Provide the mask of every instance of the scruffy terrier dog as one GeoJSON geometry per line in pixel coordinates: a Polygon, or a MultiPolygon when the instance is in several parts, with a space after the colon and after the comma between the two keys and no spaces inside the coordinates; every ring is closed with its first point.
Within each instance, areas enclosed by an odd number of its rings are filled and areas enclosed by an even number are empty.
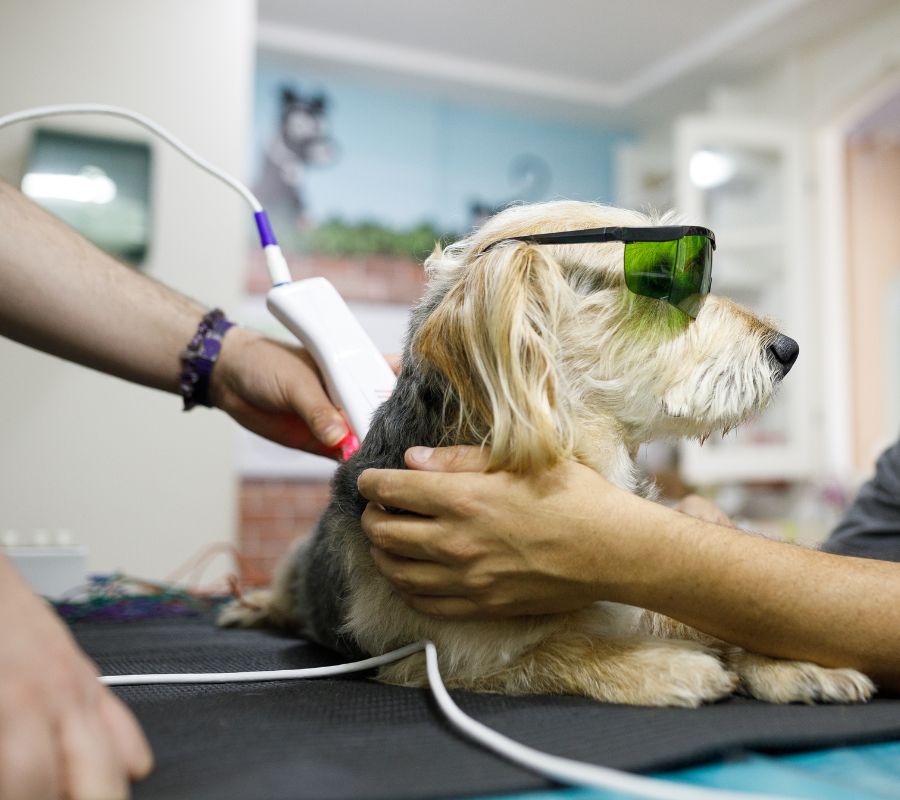
{"type": "MultiPolygon", "coordinates": [[[[604,602],[575,613],[485,621],[449,621],[427,617],[405,606],[374,567],[359,521],[366,503],[357,490],[357,476],[367,467],[402,468],[404,451],[412,445],[487,444],[491,468],[534,472],[568,457],[586,464],[620,487],[649,496],[654,492],[638,475],[633,459],[640,443],[659,438],[700,437],[734,426],[765,407],[797,353],[795,346],[784,360],[784,337],[769,324],[727,299],[708,294],[695,320],[665,302],[631,293],[624,284],[622,242],[550,245],[505,241],[510,237],[596,227],[646,227],[660,223],[636,212],[585,203],[564,201],[508,208],[467,238],[433,254],[426,262],[429,285],[412,318],[402,369],[394,394],[378,411],[360,451],[337,471],[331,502],[312,540],[295,547],[279,568],[272,591],[256,595],[257,610],[235,604],[223,611],[222,625],[271,624],[291,629],[348,655],[377,654],[426,638],[435,642],[446,685],[480,692],[578,694],[609,702],[661,706],[696,706],[738,691],[769,702],[851,702],[869,699],[875,687],[859,672],[767,658],[721,642],[652,612],[604,602]]],[[[422,653],[381,669],[380,680],[411,687],[426,684],[422,653]]]]}

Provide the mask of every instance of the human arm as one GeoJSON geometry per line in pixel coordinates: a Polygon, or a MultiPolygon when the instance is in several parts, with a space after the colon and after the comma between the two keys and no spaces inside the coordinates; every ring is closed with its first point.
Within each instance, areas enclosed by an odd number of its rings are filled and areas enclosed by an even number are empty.
{"type": "Polygon", "coordinates": [[[437,450],[427,462],[418,462],[407,452],[408,470],[366,470],[359,479],[360,490],[369,501],[362,524],[372,543],[375,564],[414,609],[451,618],[521,615],[575,610],[602,599],[656,610],[724,640],[766,655],[812,661],[827,666],[854,667],[872,676],[881,686],[900,690],[900,564],[839,557],[764,539],[688,516],[620,490],[587,467],[568,461],[539,476],[518,476],[502,472],[482,474],[486,461],[475,447],[437,450]],[[421,516],[389,515],[379,505],[410,510],[421,516]]]}
{"type": "MultiPolygon", "coordinates": [[[[180,354],[194,334],[207,308],[111,258],[0,180],[0,335],[58,356],[131,381],[170,392],[178,392],[181,369],[180,354]]],[[[244,426],[282,444],[336,456],[333,447],[347,434],[347,426],[327,397],[313,360],[300,348],[282,344],[240,327],[226,333],[220,357],[212,373],[211,400],[244,426]]]]}
{"type": "Polygon", "coordinates": [[[81,800],[116,799],[128,797],[128,780],[144,777],[152,767],[152,754],[136,721],[122,702],[97,680],[96,669],[78,648],[68,631],[40,598],[19,577],[8,561],[0,554],[0,630],[3,636],[0,658],[0,795],[5,800],[81,800]]]}

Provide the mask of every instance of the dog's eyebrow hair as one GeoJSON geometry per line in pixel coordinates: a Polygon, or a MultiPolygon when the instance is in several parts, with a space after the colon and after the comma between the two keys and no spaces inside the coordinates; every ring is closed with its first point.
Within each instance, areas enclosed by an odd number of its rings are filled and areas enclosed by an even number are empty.
{"type": "Polygon", "coordinates": [[[584,291],[593,292],[617,287],[619,283],[616,273],[611,273],[605,270],[588,267],[582,264],[571,262],[559,262],[568,281],[573,288],[580,288],[584,291]]]}
{"type": "Polygon", "coordinates": [[[516,240],[512,238],[506,238],[491,242],[478,252],[472,256],[472,260],[479,258],[487,253],[494,248],[500,245],[512,243],[516,240]]]}
{"type": "Polygon", "coordinates": [[[541,244],[540,242],[533,242],[525,240],[519,237],[506,237],[508,238],[499,239],[491,242],[478,252],[471,257],[472,261],[486,254],[496,247],[517,243],[522,244],[527,244],[533,246],[537,246],[541,244]]]}
{"type": "Polygon", "coordinates": [[[611,273],[604,270],[591,270],[586,272],[586,278],[594,287],[601,288],[607,288],[615,286],[622,282],[617,279],[620,277],[619,273],[611,273]]]}

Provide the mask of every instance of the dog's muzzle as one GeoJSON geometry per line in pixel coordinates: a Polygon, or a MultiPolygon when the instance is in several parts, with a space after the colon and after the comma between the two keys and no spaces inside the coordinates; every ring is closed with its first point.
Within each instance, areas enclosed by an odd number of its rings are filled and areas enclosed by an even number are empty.
{"type": "Polygon", "coordinates": [[[778,333],[775,337],[774,341],[767,347],[767,353],[770,360],[777,372],[779,378],[784,378],[792,368],[799,354],[799,346],[797,342],[791,338],[782,334],[778,333]]]}

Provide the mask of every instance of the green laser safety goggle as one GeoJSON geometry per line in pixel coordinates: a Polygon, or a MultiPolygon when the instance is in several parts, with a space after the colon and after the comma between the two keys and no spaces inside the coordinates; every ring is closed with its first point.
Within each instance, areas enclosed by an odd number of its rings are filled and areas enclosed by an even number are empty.
{"type": "Polygon", "coordinates": [[[696,318],[703,298],[709,293],[711,284],[712,254],[716,246],[714,233],[707,228],[695,226],[660,226],[656,227],[614,227],[587,229],[512,237],[490,244],[482,253],[505,241],[517,241],[533,244],[575,244],[620,241],[624,243],[624,270],[626,287],[634,294],[666,301],[692,318],[696,318]]]}

